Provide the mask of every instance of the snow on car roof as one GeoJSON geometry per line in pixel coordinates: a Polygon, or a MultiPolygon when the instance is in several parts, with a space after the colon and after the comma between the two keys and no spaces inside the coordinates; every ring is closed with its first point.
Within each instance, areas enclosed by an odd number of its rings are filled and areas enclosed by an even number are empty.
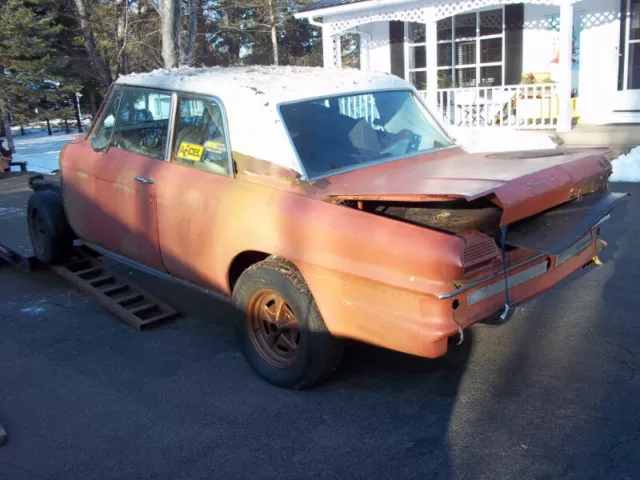
{"type": "Polygon", "coordinates": [[[117,80],[116,84],[187,92],[218,97],[224,105],[228,126],[232,151],[271,162],[304,174],[298,158],[280,118],[277,107],[281,103],[346,93],[391,89],[414,89],[409,83],[395,76],[386,73],[366,72],[354,69],[328,69],[316,67],[298,67],[252,66],[248,67],[228,67],[160,69],[152,72],[122,76],[117,80]]]}
{"type": "Polygon", "coordinates": [[[399,78],[386,73],[366,72],[355,69],[343,69],[339,70],[316,67],[294,67],[253,66],[249,67],[228,67],[160,69],[147,73],[127,75],[119,78],[115,83],[185,91],[218,96],[225,101],[227,96],[241,93],[265,95],[276,103],[356,91],[401,88],[407,88],[411,85],[399,78]]]}

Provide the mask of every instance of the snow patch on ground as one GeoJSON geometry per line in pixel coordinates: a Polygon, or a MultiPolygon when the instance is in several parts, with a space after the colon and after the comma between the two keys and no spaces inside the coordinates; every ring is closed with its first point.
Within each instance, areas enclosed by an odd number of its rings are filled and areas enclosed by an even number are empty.
{"type": "Polygon", "coordinates": [[[21,313],[23,313],[31,315],[38,315],[45,312],[46,308],[40,305],[47,303],[43,300],[41,300],[33,304],[25,307],[20,310],[21,313]]]}
{"type": "Polygon", "coordinates": [[[613,173],[610,178],[610,182],[640,182],[640,146],[637,146],[628,153],[619,157],[612,161],[613,173]]]}
{"type": "Polygon", "coordinates": [[[18,136],[14,138],[16,152],[13,157],[13,162],[27,162],[27,166],[29,171],[41,173],[49,173],[59,168],[59,155],[63,146],[75,137],[78,133],[64,134],[49,136],[44,132],[39,132],[23,136],[25,137],[18,136]]]}
{"type": "Polygon", "coordinates": [[[11,215],[24,216],[26,215],[25,209],[12,207],[0,207],[0,217],[11,215]]]}

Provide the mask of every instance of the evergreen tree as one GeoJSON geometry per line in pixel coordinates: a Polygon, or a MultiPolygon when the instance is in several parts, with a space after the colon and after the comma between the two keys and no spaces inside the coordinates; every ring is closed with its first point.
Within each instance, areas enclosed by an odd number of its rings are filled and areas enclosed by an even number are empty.
{"type": "MultiPolygon", "coordinates": [[[[7,137],[9,148],[14,152],[14,147],[9,122],[13,115],[29,118],[30,109],[42,99],[44,90],[56,85],[59,77],[58,73],[62,71],[68,60],[58,49],[57,40],[63,29],[56,21],[56,4],[51,0],[7,0],[0,8],[0,87],[0,114],[4,132],[7,137]]],[[[57,97],[56,88],[50,90],[49,97],[57,97]]]]}

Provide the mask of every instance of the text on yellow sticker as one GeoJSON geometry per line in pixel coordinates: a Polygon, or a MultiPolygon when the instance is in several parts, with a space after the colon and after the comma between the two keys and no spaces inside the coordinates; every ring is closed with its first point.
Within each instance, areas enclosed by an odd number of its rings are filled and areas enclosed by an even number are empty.
{"type": "Polygon", "coordinates": [[[200,161],[204,150],[204,146],[200,145],[183,142],[180,145],[177,155],[180,158],[192,161],[200,161]]]}

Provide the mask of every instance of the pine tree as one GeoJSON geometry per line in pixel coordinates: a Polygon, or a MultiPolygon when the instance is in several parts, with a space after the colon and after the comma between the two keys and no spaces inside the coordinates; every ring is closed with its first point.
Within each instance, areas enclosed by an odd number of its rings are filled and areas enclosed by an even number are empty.
{"type": "Polygon", "coordinates": [[[30,105],[38,102],[42,95],[41,90],[46,81],[55,80],[55,70],[60,71],[66,62],[66,58],[60,56],[55,46],[56,40],[62,29],[56,22],[56,8],[52,0],[7,0],[0,8],[0,82],[0,117],[10,150],[15,151],[9,121],[12,115],[25,116],[30,105]]]}

